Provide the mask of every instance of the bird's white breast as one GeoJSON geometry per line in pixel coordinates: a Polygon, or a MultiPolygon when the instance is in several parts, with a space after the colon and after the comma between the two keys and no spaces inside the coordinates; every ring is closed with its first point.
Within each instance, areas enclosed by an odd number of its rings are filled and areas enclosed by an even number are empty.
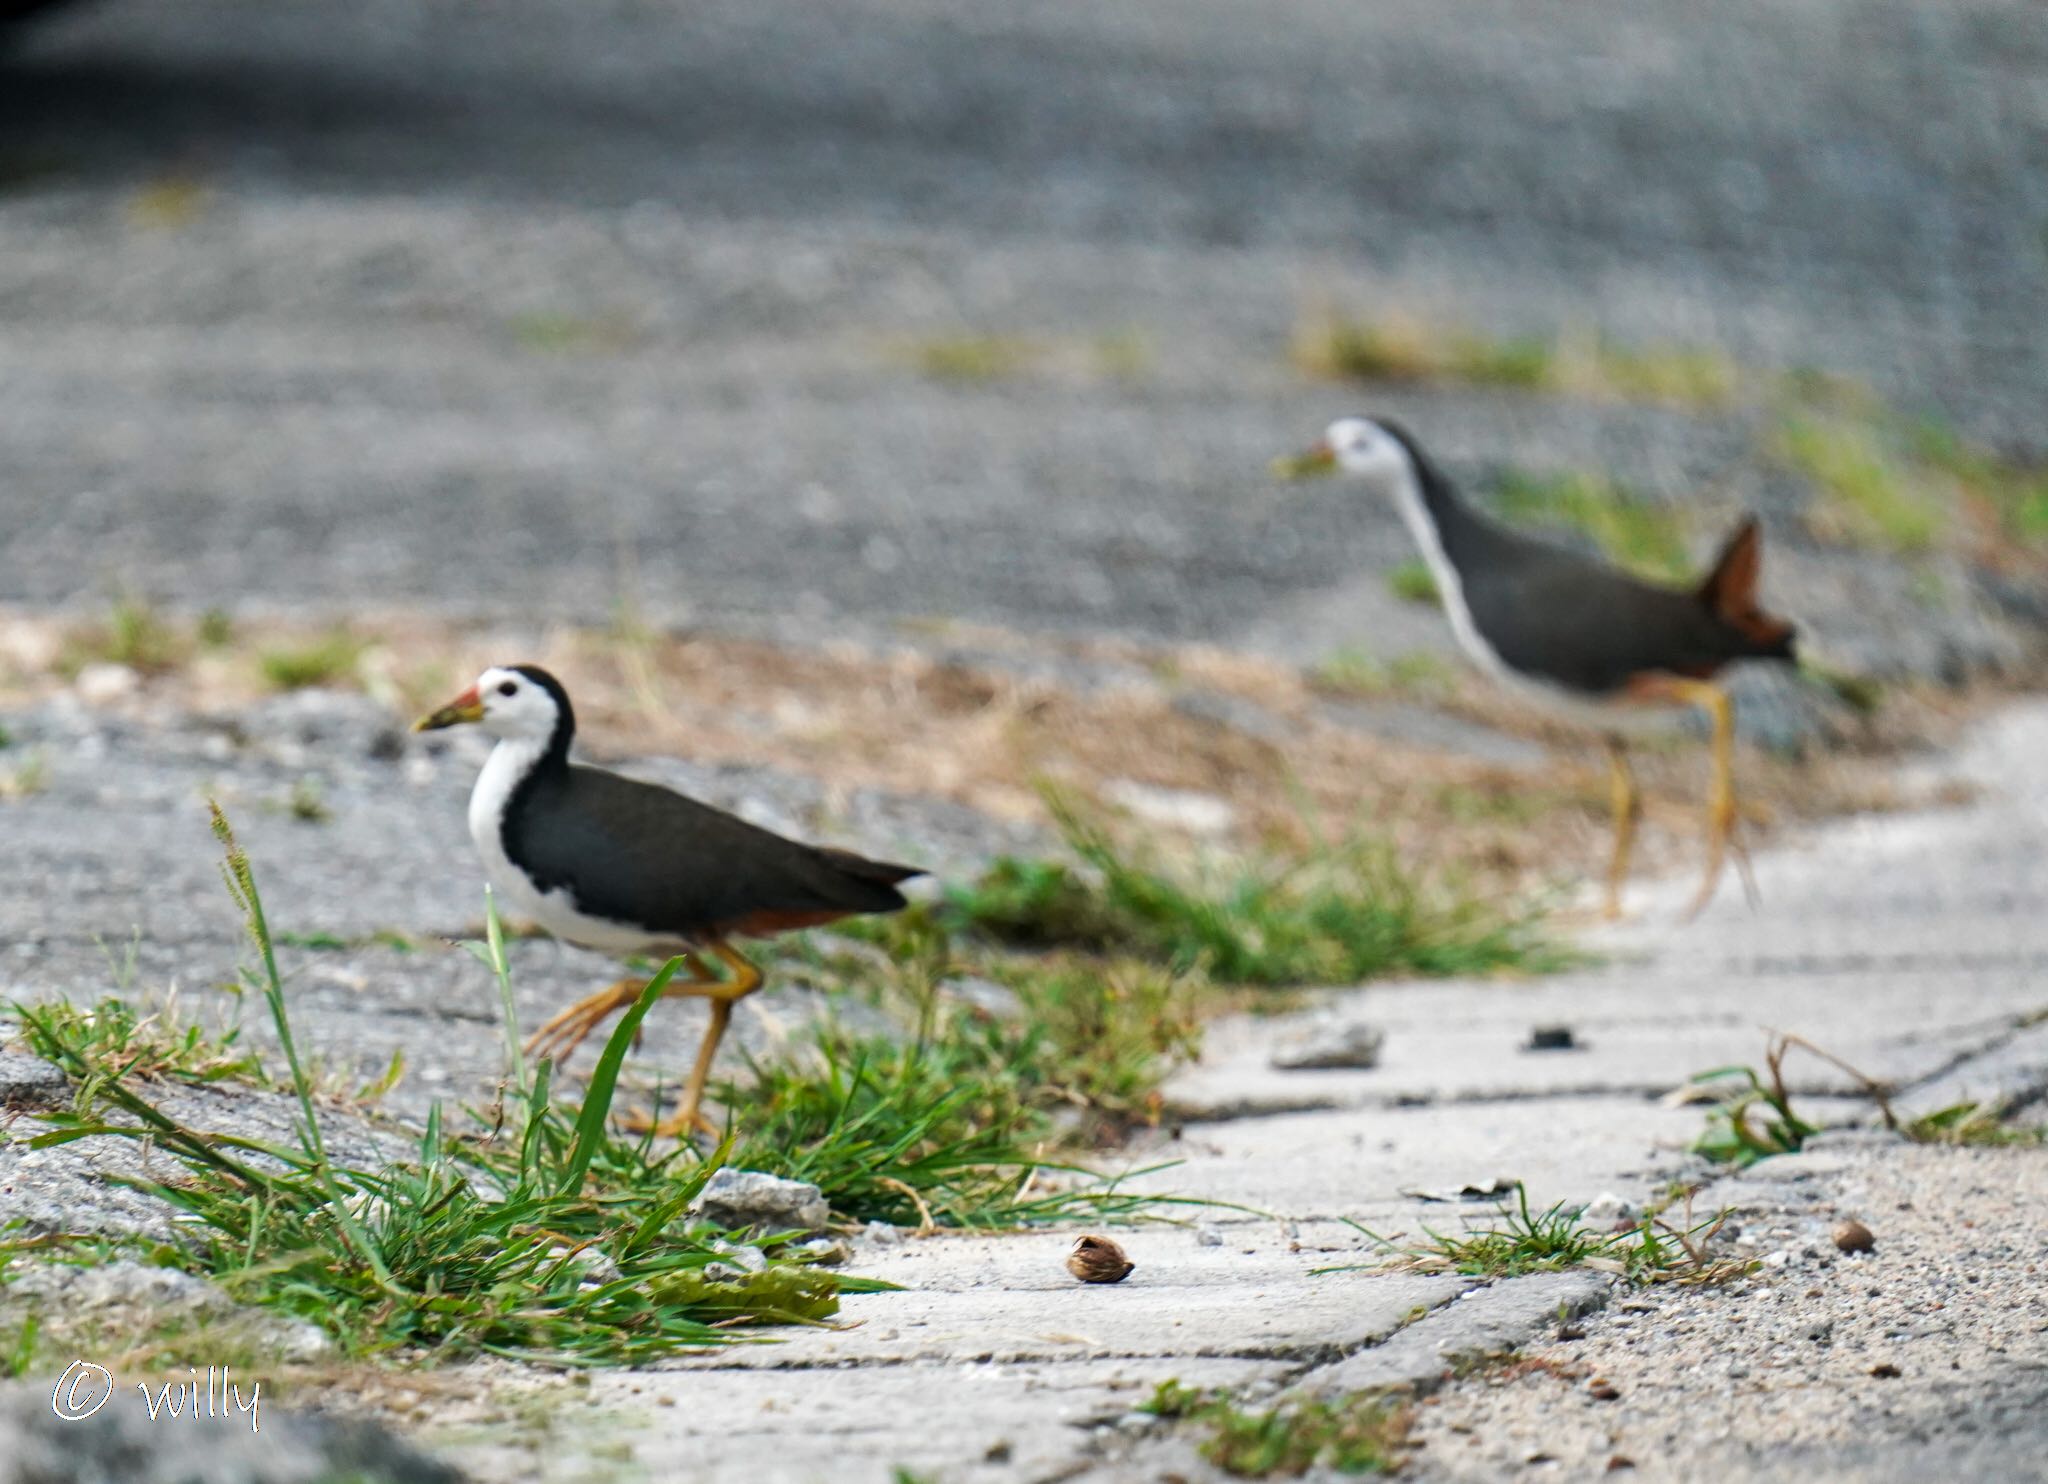
{"type": "Polygon", "coordinates": [[[620,953],[645,951],[657,945],[658,937],[640,928],[588,916],[577,909],[571,892],[563,887],[542,892],[504,850],[503,821],[513,794],[545,752],[545,742],[507,737],[497,742],[479,775],[469,800],[468,828],[489,879],[509,914],[529,918],[553,935],[583,946],[620,953]]]}

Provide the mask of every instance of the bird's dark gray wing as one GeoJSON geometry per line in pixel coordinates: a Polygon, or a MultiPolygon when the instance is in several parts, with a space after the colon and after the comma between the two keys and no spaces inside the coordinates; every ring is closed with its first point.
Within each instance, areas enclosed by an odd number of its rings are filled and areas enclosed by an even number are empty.
{"type": "Polygon", "coordinates": [[[665,788],[588,767],[571,767],[537,780],[522,806],[507,816],[506,853],[545,890],[566,886],[584,913],[686,938],[807,926],[854,914],[893,911],[905,904],[895,885],[921,871],[796,842],[665,788]]]}
{"type": "Polygon", "coordinates": [[[1577,692],[1603,696],[1621,689],[1638,675],[1655,672],[1705,676],[1757,648],[1748,638],[1720,620],[1696,594],[1645,583],[1590,558],[1496,527],[1490,534],[1502,548],[1473,561],[1462,588],[1475,625],[1507,666],[1577,692]]]}

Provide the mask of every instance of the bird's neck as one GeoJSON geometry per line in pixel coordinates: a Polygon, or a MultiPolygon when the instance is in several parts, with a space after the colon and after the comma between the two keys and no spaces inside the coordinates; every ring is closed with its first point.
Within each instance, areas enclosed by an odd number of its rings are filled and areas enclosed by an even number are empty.
{"type": "Polygon", "coordinates": [[[1398,509],[1440,587],[1462,585],[1465,562],[1476,544],[1485,540],[1486,521],[1468,506],[1448,477],[1423,455],[1411,453],[1411,471],[1397,482],[1395,493],[1398,509]]]}
{"type": "Polygon", "coordinates": [[[1441,552],[1451,565],[1459,567],[1474,538],[1482,534],[1486,521],[1468,505],[1448,476],[1425,455],[1411,453],[1411,476],[1401,481],[1396,495],[1404,521],[1427,555],[1433,548],[1441,552]]]}
{"type": "Polygon", "coordinates": [[[472,828],[493,828],[500,825],[516,800],[546,776],[567,769],[567,738],[503,737],[497,741],[478,777],[471,799],[472,828]]]}

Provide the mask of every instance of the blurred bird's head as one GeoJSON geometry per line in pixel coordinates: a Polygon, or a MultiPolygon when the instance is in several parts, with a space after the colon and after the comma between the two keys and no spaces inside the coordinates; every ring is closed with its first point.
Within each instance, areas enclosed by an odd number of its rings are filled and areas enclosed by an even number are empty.
{"type": "Polygon", "coordinates": [[[1406,439],[1389,425],[1369,418],[1352,416],[1330,423],[1322,438],[1301,454],[1276,462],[1275,472],[1285,478],[1302,479],[1341,471],[1373,484],[1376,493],[1392,494],[1404,480],[1413,478],[1414,464],[1406,439]]]}

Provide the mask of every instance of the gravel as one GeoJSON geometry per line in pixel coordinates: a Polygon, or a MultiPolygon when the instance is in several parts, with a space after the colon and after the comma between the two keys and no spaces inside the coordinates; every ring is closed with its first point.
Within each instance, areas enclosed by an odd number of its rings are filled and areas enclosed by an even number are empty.
{"type": "Polygon", "coordinates": [[[1700,1194],[1695,1211],[1734,1207],[1732,1250],[1762,1259],[1762,1268],[1732,1291],[1665,1286],[1643,1291],[1581,1322],[1584,1339],[1528,1346],[1520,1376],[1458,1383],[1422,1409],[1417,1480],[1495,1480],[1518,1475],[1541,1459],[1563,1477],[1586,1477],[1625,1457],[1639,1479],[1921,1480],[1931,1478],[2036,1478],[2048,1448],[2048,1292],[2041,1283],[2048,1245],[2040,1214],[2048,1200],[2048,1163],[2037,1149],[1948,1149],[1832,1135],[1801,1156],[1767,1161],[1700,1194]],[[1830,1232],[1850,1220],[1868,1225],[1875,1250],[1840,1252],[1830,1232]],[[1616,1395],[1603,1400],[1592,1388],[1597,1377],[1616,1395]]]}

